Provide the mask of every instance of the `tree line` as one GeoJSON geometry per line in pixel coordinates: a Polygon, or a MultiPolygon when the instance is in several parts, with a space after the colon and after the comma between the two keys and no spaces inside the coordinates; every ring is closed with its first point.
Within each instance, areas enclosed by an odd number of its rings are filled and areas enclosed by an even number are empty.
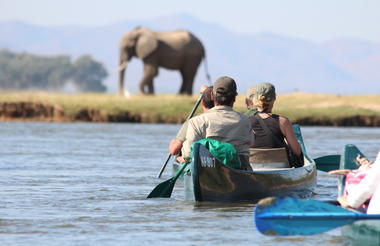
{"type": "Polygon", "coordinates": [[[77,91],[86,92],[105,92],[107,88],[101,82],[109,75],[101,62],[94,61],[90,55],[84,55],[71,62],[71,57],[66,55],[50,56],[39,56],[26,53],[14,53],[7,50],[0,50],[0,89],[22,90],[29,89],[56,91],[61,91],[69,82],[73,85],[77,91]]]}

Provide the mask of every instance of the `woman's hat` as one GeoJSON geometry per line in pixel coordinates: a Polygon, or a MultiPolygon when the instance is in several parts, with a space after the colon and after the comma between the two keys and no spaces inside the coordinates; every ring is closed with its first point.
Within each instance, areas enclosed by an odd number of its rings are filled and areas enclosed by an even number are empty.
{"type": "Polygon", "coordinates": [[[276,94],[274,85],[270,83],[265,82],[263,83],[257,84],[253,90],[252,88],[253,94],[253,95],[263,101],[269,102],[276,99],[276,94]]]}

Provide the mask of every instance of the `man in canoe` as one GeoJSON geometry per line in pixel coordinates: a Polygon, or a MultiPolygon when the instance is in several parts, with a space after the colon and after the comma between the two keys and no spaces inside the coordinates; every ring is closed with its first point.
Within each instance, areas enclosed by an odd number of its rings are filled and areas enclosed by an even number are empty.
{"type": "Polygon", "coordinates": [[[252,101],[255,94],[256,89],[257,85],[251,87],[247,90],[245,102],[247,107],[247,112],[244,114],[248,116],[252,116],[257,112],[257,108],[253,105],[253,101],[252,101]]]}
{"type": "Polygon", "coordinates": [[[212,94],[212,98],[215,103],[215,107],[206,112],[191,119],[190,118],[185,141],[182,148],[182,152],[183,156],[181,161],[185,162],[190,162],[190,153],[192,143],[205,138],[208,138],[232,144],[235,148],[239,156],[241,168],[246,170],[250,170],[249,159],[249,146],[253,144],[253,136],[249,117],[233,110],[233,106],[235,102],[237,94],[237,87],[235,82],[231,77],[224,76],[217,79],[214,84],[212,94]]]}
{"type": "MultiPolygon", "coordinates": [[[[178,155],[180,154],[183,143],[186,139],[186,134],[188,125],[188,121],[185,121],[177,134],[176,138],[171,140],[169,147],[169,151],[171,155],[178,155]]],[[[203,85],[200,90],[200,93],[203,94],[202,101],[201,101],[203,113],[207,112],[210,109],[214,107],[214,102],[211,97],[212,91],[212,86],[209,87],[205,85],[203,85]]]]}

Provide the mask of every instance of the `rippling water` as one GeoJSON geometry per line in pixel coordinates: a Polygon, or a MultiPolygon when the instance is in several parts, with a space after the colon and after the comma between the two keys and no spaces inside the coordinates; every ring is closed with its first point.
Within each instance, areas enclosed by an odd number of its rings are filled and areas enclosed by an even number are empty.
{"type": "MultiPolygon", "coordinates": [[[[320,235],[304,237],[270,237],[259,234],[254,227],[252,215],[254,204],[242,204],[196,203],[184,201],[183,184],[178,181],[171,199],[145,199],[146,195],[159,183],[169,178],[171,173],[169,165],[161,180],[155,178],[167,155],[167,145],[178,129],[179,125],[63,123],[11,123],[1,122],[0,127],[0,245],[183,245],[350,245],[349,239],[342,235],[339,228],[320,235]]],[[[375,157],[379,148],[380,128],[339,128],[303,127],[302,131],[307,150],[312,157],[340,153],[344,145],[350,143],[357,145],[370,159],[375,157]]],[[[318,171],[318,184],[315,197],[319,199],[336,199],[336,179],[318,171]]]]}

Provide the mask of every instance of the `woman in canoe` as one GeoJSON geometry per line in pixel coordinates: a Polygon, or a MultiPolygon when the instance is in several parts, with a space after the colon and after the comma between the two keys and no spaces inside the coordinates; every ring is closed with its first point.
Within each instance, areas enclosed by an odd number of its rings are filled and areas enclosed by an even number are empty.
{"type": "Polygon", "coordinates": [[[250,118],[255,137],[253,148],[262,149],[283,148],[289,146],[288,152],[289,150],[288,156],[294,156],[294,160],[289,160],[289,164],[299,166],[303,166],[303,157],[301,149],[293,130],[291,123],[287,117],[271,113],[276,99],[275,87],[270,83],[261,83],[250,89],[251,98],[253,107],[258,111],[253,115],[250,118]]]}
{"type": "Polygon", "coordinates": [[[369,198],[370,200],[367,211],[368,214],[380,214],[380,150],[375,161],[371,166],[372,167],[365,169],[367,170],[364,178],[357,184],[351,187],[349,192],[342,196],[338,197],[338,200],[342,207],[349,207],[357,209],[365,203],[369,198]]]}
{"type": "MultiPolygon", "coordinates": [[[[329,174],[338,175],[345,175],[345,183],[344,188],[343,195],[347,195],[352,192],[351,191],[352,188],[357,186],[366,175],[369,170],[372,166],[373,163],[368,160],[367,158],[358,156],[355,161],[360,165],[358,169],[341,169],[333,170],[328,172],[329,174]]],[[[363,206],[365,209],[367,204],[363,204],[363,206]]]]}

